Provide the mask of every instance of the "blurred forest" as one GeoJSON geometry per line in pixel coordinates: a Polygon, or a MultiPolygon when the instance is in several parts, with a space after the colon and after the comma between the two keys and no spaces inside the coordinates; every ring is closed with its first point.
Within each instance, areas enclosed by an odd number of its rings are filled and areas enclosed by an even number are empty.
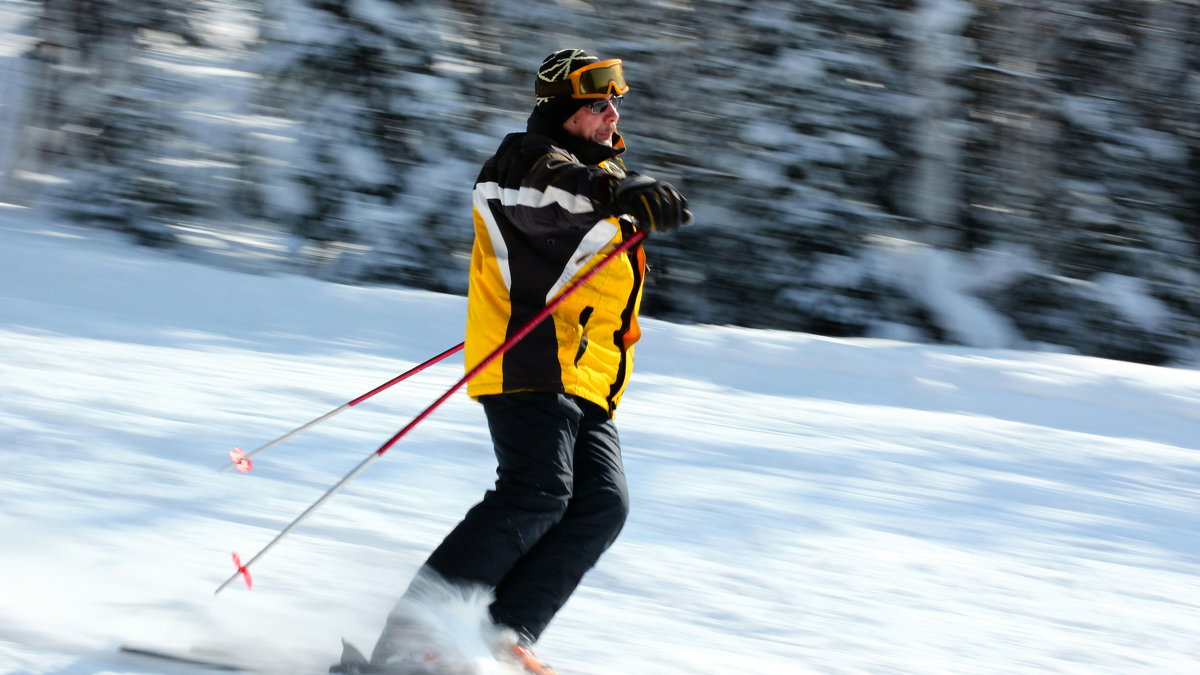
{"type": "Polygon", "coordinates": [[[646,314],[669,320],[994,347],[1056,349],[1150,363],[1196,363],[1200,340],[1200,5],[1190,0],[563,0],[558,2],[366,0],[3,0],[0,21],[0,200],[52,210],[80,224],[123,231],[142,243],[205,260],[222,241],[224,262],[264,270],[292,270],[341,283],[388,284],[464,293],[471,235],[470,190],[479,167],[507,132],[521,129],[533,104],[532,75],[544,55],[567,45],[623,59],[633,88],[622,111],[630,168],[672,181],[690,198],[697,225],[651,242],[646,314]]]}

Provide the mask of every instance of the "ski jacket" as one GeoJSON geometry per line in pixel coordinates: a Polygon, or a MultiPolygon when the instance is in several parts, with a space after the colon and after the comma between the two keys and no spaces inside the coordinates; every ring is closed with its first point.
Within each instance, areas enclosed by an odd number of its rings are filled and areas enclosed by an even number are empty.
{"type": "MultiPolygon", "coordinates": [[[[614,180],[626,177],[620,155],[625,147],[618,135],[610,147],[574,137],[534,112],[525,131],[509,134],[481,170],[473,191],[474,239],[469,281],[465,355],[466,368],[473,368],[536,315],[565,288],[634,232],[632,221],[608,212],[614,180]]],[[[646,262],[640,244],[610,263],[562,303],[544,322],[470,381],[467,392],[473,397],[520,391],[560,392],[577,395],[614,414],[632,370],[633,346],[640,336],[638,321],[646,262]]]]}

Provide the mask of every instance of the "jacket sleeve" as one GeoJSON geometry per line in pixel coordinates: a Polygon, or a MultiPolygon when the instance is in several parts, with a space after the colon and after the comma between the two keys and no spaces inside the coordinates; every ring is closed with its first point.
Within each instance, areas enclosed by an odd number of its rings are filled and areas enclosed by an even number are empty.
{"type": "Polygon", "coordinates": [[[588,230],[600,220],[613,215],[611,211],[612,192],[617,179],[602,168],[583,164],[566,154],[552,150],[535,159],[531,167],[520,180],[518,192],[515,200],[506,200],[506,211],[512,222],[525,233],[533,235],[569,230],[588,230]]]}

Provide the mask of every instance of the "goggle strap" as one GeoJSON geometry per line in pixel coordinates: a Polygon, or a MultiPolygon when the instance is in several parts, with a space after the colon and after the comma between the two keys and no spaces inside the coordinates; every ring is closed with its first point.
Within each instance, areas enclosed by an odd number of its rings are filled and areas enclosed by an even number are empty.
{"type": "Polygon", "coordinates": [[[571,80],[565,80],[557,82],[546,82],[538,80],[535,93],[537,98],[550,98],[558,96],[574,94],[574,88],[571,80]]]}

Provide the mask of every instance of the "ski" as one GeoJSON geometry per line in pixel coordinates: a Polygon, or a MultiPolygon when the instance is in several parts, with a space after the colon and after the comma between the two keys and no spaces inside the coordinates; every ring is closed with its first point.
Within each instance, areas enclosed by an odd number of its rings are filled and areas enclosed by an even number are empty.
{"type": "Polygon", "coordinates": [[[120,645],[120,652],[178,663],[198,666],[213,670],[237,672],[249,672],[243,668],[216,659],[212,659],[202,656],[175,652],[145,647],[126,645],[120,645]]]}

